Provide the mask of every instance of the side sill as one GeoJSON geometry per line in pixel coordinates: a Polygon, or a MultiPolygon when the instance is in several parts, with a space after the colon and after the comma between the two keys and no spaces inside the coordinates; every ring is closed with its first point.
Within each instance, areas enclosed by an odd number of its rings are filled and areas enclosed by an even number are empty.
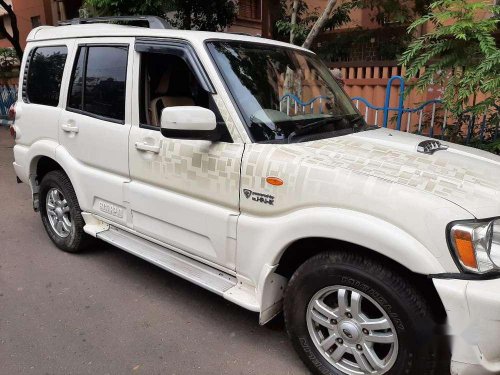
{"type": "Polygon", "coordinates": [[[257,300],[256,288],[243,281],[239,281],[237,277],[229,274],[170,249],[140,237],[134,234],[102,221],[90,213],[81,213],[85,221],[84,231],[90,235],[109,243],[129,253],[139,257],[197,285],[221,296],[227,300],[251,311],[260,312],[260,305],[257,300]]]}

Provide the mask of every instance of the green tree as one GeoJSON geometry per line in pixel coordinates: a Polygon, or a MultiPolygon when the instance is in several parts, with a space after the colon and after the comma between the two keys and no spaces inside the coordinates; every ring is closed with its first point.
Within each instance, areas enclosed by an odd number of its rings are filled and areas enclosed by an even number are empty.
{"type": "Polygon", "coordinates": [[[415,39],[404,53],[399,62],[407,67],[406,78],[418,78],[414,88],[422,92],[431,86],[439,85],[444,89],[443,98],[445,106],[458,118],[466,112],[477,115],[490,112],[495,115],[488,118],[498,118],[498,107],[500,103],[500,51],[492,34],[499,26],[500,7],[492,4],[492,1],[472,2],[464,0],[439,0],[431,4],[429,13],[412,23],[408,30],[412,34],[422,25],[429,23],[434,27],[432,31],[415,39]],[[479,92],[486,99],[476,101],[479,92]],[[420,77],[421,69],[426,69],[420,77]]]}
{"type": "Polygon", "coordinates": [[[85,0],[85,6],[91,9],[91,13],[95,13],[95,15],[105,15],[109,16],[114,15],[155,15],[165,18],[174,26],[181,29],[194,29],[210,31],[220,31],[233,23],[236,13],[236,8],[234,2],[230,0],[147,0],[143,1],[127,0],[85,0]]]}
{"type": "MultiPolygon", "coordinates": [[[[333,29],[341,25],[350,21],[350,12],[356,3],[353,1],[345,2],[331,10],[319,26],[317,22],[320,17],[319,11],[317,8],[310,10],[305,0],[298,0],[296,12],[292,11],[295,1],[285,0],[281,0],[281,12],[280,19],[276,24],[276,38],[281,40],[293,40],[293,44],[302,45],[316,24],[318,30],[333,29]],[[295,20],[292,19],[295,12],[295,20]],[[294,36],[290,39],[290,35],[294,36]]],[[[311,44],[313,39],[312,37],[311,44]]]]}
{"type": "Polygon", "coordinates": [[[14,66],[19,64],[19,60],[14,48],[0,48],[0,68],[8,70],[12,68],[14,66]]]}
{"type": "Polygon", "coordinates": [[[170,9],[172,1],[164,0],[147,0],[143,1],[127,0],[84,0],[84,8],[88,9],[91,16],[104,16],[127,15],[155,15],[163,17],[170,9]]]}
{"type": "Polygon", "coordinates": [[[304,48],[309,48],[319,33],[326,30],[333,30],[350,21],[351,11],[356,8],[361,9],[371,9],[373,12],[372,20],[384,27],[393,27],[396,25],[406,25],[410,23],[417,17],[427,12],[430,0],[351,0],[342,2],[333,0],[329,0],[326,5],[325,9],[321,14],[317,8],[310,10],[304,0],[290,1],[292,0],[281,0],[281,16],[276,26],[279,39],[285,40],[287,35],[293,35],[293,42],[296,44],[303,44],[304,48]],[[296,14],[293,10],[293,6],[298,1],[296,14]],[[294,12],[296,15],[294,23],[294,12]]]}
{"type": "Polygon", "coordinates": [[[358,7],[373,10],[374,14],[372,20],[375,21],[382,26],[393,24],[401,24],[406,25],[414,21],[417,17],[427,13],[430,0],[358,0],[358,7]]]}

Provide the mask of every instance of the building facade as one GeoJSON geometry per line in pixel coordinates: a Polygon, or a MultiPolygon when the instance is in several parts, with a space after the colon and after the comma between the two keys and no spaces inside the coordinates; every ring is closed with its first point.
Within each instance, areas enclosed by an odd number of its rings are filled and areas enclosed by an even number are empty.
{"type": "MultiPolygon", "coordinates": [[[[26,38],[30,31],[34,28],[41,25],[54,25],[59,21],[78,16],[78,10],[81,5],[81,0],[6,0],[7,4],[11,4],[16,16],[20,35],[21,45],[24,49],[26,42],[26,38]]],[[[3,8],[0,8],[0,17],[2,17],[8,31],[11,32],[10,20],[3,8]]],[[[0,40],[0,48],[12,47],[5,37],[0,40]]]]}

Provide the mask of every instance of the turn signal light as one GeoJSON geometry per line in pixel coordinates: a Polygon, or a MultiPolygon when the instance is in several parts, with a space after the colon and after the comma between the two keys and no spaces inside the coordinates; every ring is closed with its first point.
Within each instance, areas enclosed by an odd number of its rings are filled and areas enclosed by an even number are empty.
{"type": "Polygon", "coordinates": [[[468,267],[477,269],[478,267],[473,244],[471,232],[466,231],[462,230],[454,230],[453,233],[453,239],[456,251],[461,261],[464,265],[468,267]]]}
{"type": "Polygon", "coordinates": [[[280,186],[284,184],[283,180],[279,179],[281,178],[273,177],[267,177],[265,181],[271,185],[276,186],[280,186]]]}

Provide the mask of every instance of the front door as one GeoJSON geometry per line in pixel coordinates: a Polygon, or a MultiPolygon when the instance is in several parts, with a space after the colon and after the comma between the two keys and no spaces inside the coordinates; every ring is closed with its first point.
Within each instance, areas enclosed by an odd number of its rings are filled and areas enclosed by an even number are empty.
{"type": "Polygon", "coordinates": [[[216,104],[216,96],[208,80],[193,64],[196,55],[189,45],[177,42],[170,44],[166,42],[152,46],[144,45],[142,49],[136,44],[134,68],[135,81],[143,83],[138,87],[137,97],[138,105],[137,123],[132,126],[129,145],[131,183],[128,190],[132,213],[134,229],[153,239],[179,251],[229,269],[235,269],[235,254],[236,222],[239,211],[240,166],[244,148],[243,143],[235,141],[228,130],[222,141],[185,140],[165,138],[160,132],[159,123],[162,109],[171,106],[194,105],[214,110],[219,123],[224,123],[216,104]]]}
{"type": "Polygon", "coordinates": [[[82,210],[92,212],[111,220],[125,225],[129,220],[123,194],[123,184],[129,181],[128,158],[128,138],[130,130],[130,97],[132,69],[129,69],[130,53],[129,49],[131,38],[106,38],[106,44],[96,43],[94,39],[78,40],[65,108],[60,118],[59,137],[62,148],[57,152],[68,153],[74,164],[70,172],[81,188],[80,203],[82,210]]]}

